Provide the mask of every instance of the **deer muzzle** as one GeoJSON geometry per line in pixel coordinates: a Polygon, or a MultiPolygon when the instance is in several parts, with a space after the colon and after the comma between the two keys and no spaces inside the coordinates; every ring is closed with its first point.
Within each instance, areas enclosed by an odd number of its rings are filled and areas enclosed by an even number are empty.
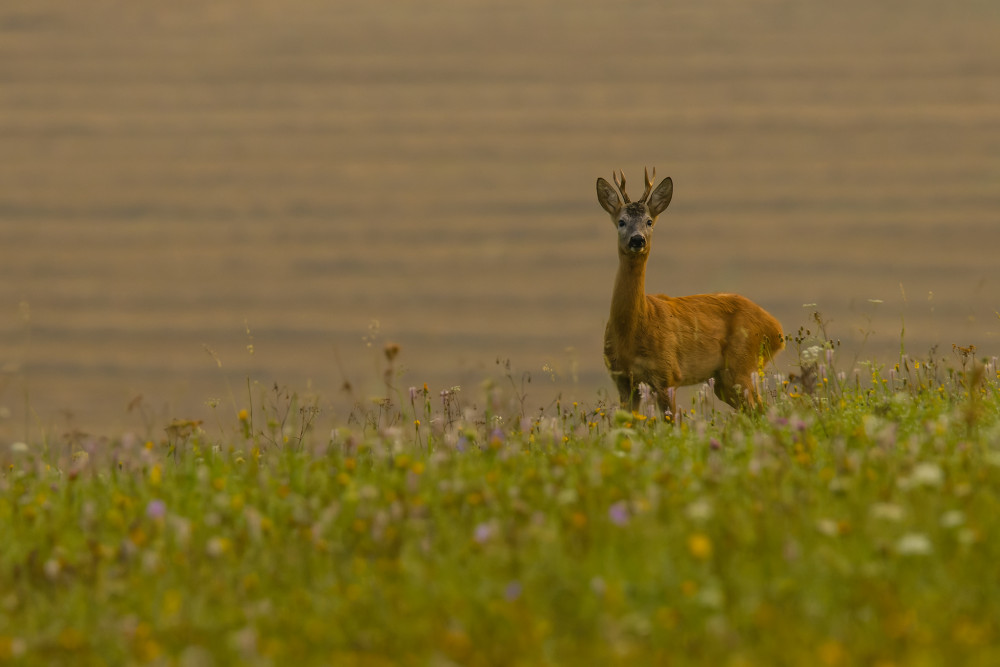
{"type": "Polygon", "coordinates": [[[629,240],[628,246],[630,250],[635,251],[639,251],[645,248],[646,244],[646,238],[640,234],[637,234],[632,236],[629,240]]]}

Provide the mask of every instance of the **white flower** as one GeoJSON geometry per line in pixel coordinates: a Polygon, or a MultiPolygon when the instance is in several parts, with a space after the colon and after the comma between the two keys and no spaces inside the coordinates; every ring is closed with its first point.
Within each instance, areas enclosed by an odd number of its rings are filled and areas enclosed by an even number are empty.
{"type": "Polygon", "coordinates": [[[801,355],[801,359],[804,364],[810,364],[817,361],[823,349],[821,346],[815,345],[802,351],[801,355]]]}
{"type": "Polygon", "coordinates": [[[904,518],[905,510],[901,507],[897,505],[889,503],[874,503],[870,509],[870,514],[872,518],[895,522],[899,522],[904,518]]]}
{"type": "Polygon", "coordinates": [[[916,466],[913,471],[910,478],[915,485],[926,486],[940,486],[944,479],[944,474],[941,468],[937,465],[933,463],[921,463],[916,466]]]}
{"type": "Polygon", "coordinates": [[[901,537],[896,545],[896,550],[899,555],[929,555],[932,551],[932,544],[929,538],[925,535],[921,533],[910,533],[901,537]]]}
{"type": "Polygon", "coordinates": [[[557,495],[557,502],[562,505],[571,505],[577,502],[578,498],[578,494],[575,488],[568,487],[561,490],[557,495]]]}
{"type": "Polygon", "coordinates": [[[837,522],[831,519],[819,519],[816,525],[818,531],[823,534],[830,537],[836,537],[839,533],[839,528],[837,522]]]}
{"type": "Polygon", "coordinates": [[[708,520],[713,516],[713,507],[710,501],[705,498],[701,498],[692,502],[686,507],[685,512],[686,516],[692,521],[701,522],[708,520]]]}
{"type": "Polygon", "coordinates": [[[230,549],[230,542],[227,538],[219,537],[211,537],[206,544],[206,553],[213,558],[217,558],[222,556],[230,549]]]}
{"type": "Polygon", "coordinates": [[[963,512],[959,510],[952,510],[947,512],[946,512],[941,516],[940,523],[942,527],[949,528],[955,528],[965,524],[965,516],[963,512]]]}
{"type": "Polygon", "coordinates": [[[49,558],[44,564],[43,568],[46,575],[50,580],[55,580],[61,572],[62,568],[61,563],[56,558],[49,558]]]}
{"type": "Polygon", "coordinates": [[[699,592],[698,597],[699,602],[705,607],[711,609],[720,609],[725,602],[723,592],[717,588],[710,586],[699,592]]]}

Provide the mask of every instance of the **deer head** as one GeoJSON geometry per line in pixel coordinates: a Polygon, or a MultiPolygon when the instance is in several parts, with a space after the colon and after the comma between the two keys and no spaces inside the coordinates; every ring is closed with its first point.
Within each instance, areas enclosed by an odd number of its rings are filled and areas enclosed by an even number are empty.
{"type": "Polygon", "coordinates": [[[619,254],[645,255],[649,250],[653,227],[657,218],[668,206],[672,197],[672,178],[665,178],[654,190],[655,168],[651,177],[647,168],[645,174],[645,191],[638,201],[632,203],[625,190],[625,175],[620,169],[617,175],[613,171],[613,177],[617,190],[603,178],[598,178],[596,187],[599,203],[609,214],[618,231],[619,254]]]}

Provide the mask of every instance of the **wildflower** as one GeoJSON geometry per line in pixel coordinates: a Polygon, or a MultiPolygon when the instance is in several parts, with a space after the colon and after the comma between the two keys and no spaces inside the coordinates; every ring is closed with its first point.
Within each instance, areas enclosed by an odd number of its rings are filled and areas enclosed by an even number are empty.
{"type": "Polygon", "coordinates": [[[834,666],[847,663],[847,652],[843,645],[835,640],[829,640],[820,645],[818,650],[821,663],[824,665],[834,666]]]}
{"type": "Polygon", "coordinates": [[[504,596],[507,601],[512,602],[518,599],[521,595],[523,591],[523,586],[519,581],[515,580],[509,582],[505,588],[504,596]]]}
{"type": "Polygon", "coordinates": [[[686,516],[691,520],[700,522],[705,521],[711,518],[713,514],[713,508],[711,502],[704,497],[694,501],[688,505],[685,511],[686,516]]]}
{"type": "Polygon", "coordinates": [[[700,533],[694,533],[688,539],[688,549],[692,556],[700,560],[707,560],[712,554],[712,543],[707,535],[700,533]]]}
{"type": "Polygon", "coordinates": [[[43,567],[46,577],[51,580],[55,580],[61,572],[62,566],[59,560],[55,558],[50,558],[45,562],[43,567]]]}
{"type": "Polygon", "coordinates": [[[241,409],[238,414],[238,417],[239,421],[244,422],[248,420],[249,418],[249,414],[247,410],[245,409],[241,409]]]}
{"type": "Polygon", "coordinates": [[[556,499],[560,505],[572,505],[576,503],[579,497],[579,495],[575,488],[567,487],[558,492],[556,499]]]}
{"type": "Polygon", "coordinates": [[[964,524],[965,522],[965,514],[960,510],[950,510],[942,515],[940,522],[941,526],[947,528],[955,528],[964,524]]]}
{"type": "Polygon", "coordinates": [[[801,358],[803,364],[808,365],[817,361],[822,351],[822,346],[814,345],[802,351],[801,358]]]}
{"type": "Polygon", "coordinates": [[[156,520],[162,519],[166,513],[166,506],[163,500],[156,499],[149,502],[146,509],[146,513],[147,517],[156,520]]]}
{"type": "Polygon", "coordinates": [[[608,512],[609,518],[612,523],[619,526],[624,526],[628,524],[630,517],[626,501],[618,501],[610,506],[608,512]]]}
{"type": "Polygon", "coordinates": [[[939,466],[933,463],[921,463],[916,466],[913,471],[910,478],[915,485],[922,486],[940,486],[943,481],[943,471],[939,466]]]}
{"type": "Polygon", "coordinates": [[[27,650],[27,642],[23,639],[15,637],[0,636],[0,659],[19,658],[25,654],[27,650]]]}
{"type": "Polygon", "coordinates": [[[490,435],[489,443],[491,448],[496,449],[502,446],[505,440],[505,435],[503,431],[499,426],[493,429],[490,435]]]}
{"type": "Polygon", "coordinates": [[[487,521],[478,524],[474,529],[473,540],[478,544],[482,545],[492,540],[497,535],[497,524],[493,521],[487,521]]]}
{"type": "Polygon", "coordinates": [[[909,477],[901,477],[898,481],[899,488],[908,489],[914,487],[939,487],[943,482],[944,474],[941,468],[937,464],[924,462],[915,466],[909,477]]]}
{"type": "Polygon", "coordinates": [[[816,527],[819,532],[830,537],[836,537],[839,533],[839,527],[837,523],[831,519],[824,518],[817,521],[816,527]]]}
{"type": "Polygon", "coordinates": [[[698,601],[705,607],[709,609],[720,609],[725,602],[723,593],[720,589],[713,587],[707,587],[698,594],[698,601]]]}
{"type": "Polygon", "coordinates": [[[231,544],[227,538],[221,537],[214,537],[209,539],[206,545],[206,551],[209,556],[218,558],[230,550],[231,544]]]}
{"type": "Polygon", "coordinates": [[[919,533],[909,533],[900,538],[896,545],[896,550],[899,555],[929,555],[932,551],[932,544],[930,540],[926,535],[919,533]]]}
{"type": "Polygon", "coordinates": [[[895,522],[901,521],[904,517],[905,511],[901,506],[889,503],[874,503],[870,509],[870,514],[872,518],[895,522]]]}

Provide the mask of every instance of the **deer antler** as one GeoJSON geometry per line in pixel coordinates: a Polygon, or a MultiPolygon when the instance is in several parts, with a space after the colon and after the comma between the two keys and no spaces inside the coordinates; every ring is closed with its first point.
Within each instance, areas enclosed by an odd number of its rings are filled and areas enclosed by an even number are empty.
{"type": "Polygon", "coordinates": [[[613,171],[613,179],[621,194],[625,204],[632,203],[625,191],[625,177],[623,171],[619,169],[620,179],[618,174],[613,171]]]}
{"type": "Polygon", "coordinates": [[[645,170],[645,189],[644,193],[642,197],[639,201],[645,203],[650,195],[652,191],[655,180],[655,168],[654,166],[652,176],[651,178],[647,167],[645,170]]]}

